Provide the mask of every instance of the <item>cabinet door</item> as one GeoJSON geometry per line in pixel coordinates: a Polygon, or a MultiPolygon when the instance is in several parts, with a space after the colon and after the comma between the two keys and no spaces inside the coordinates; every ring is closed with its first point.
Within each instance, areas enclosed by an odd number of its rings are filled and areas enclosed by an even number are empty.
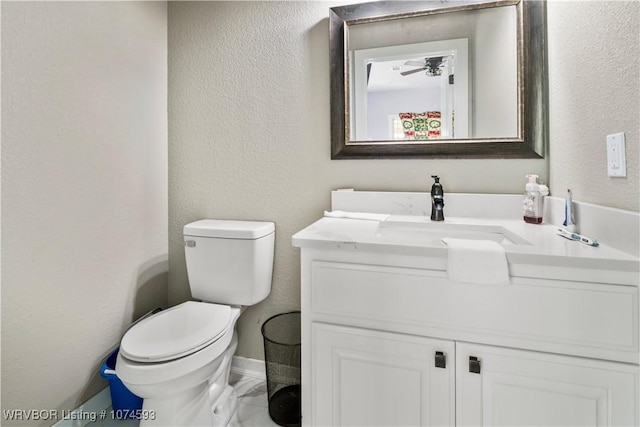
{"type": "Polygon", "coordinates": [[[583,426],[638,425],[638,392],[635,386],[638,380],[638,367],[634,365],[494,347],[457,343],[456,389],[457,425],[527,426],[583,426]]]}
{"type": "Polygon", "coordinates": [[[312,323],[312,334],[311,413],[311,419],[304,420],[305,425],[344,426],[384,426],[453,425],[455,421],[454,386],[454,342],[407,335],[317,323],[312,323]]]}

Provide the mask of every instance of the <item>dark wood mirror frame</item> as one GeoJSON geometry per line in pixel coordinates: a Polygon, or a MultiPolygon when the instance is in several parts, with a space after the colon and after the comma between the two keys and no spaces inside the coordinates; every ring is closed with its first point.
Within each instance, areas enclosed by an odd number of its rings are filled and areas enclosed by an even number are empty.
{"type": "Polygon", "coordinates": [[[534,0],[462,0],[449,2],[445,1],[379,1],[331,8],[329,20],[330,72],[331,159],[412,158],[544,158],[548,137],[548,100],[546,50],[546,2],[534,0]],[[515,5],[517,9],[518,55],[518,98],[519,136],[514,138],[468,139],[430,141],[349,141],[350,116],[349,79],[349,26],[380,21],[405,18],[508,5],[515,5]]]}

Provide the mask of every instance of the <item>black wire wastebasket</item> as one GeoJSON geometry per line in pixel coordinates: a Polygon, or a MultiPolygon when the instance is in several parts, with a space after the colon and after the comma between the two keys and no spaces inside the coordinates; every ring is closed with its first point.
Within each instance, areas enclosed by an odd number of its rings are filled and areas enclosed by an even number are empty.
{"type": "Polygon", "coordinates": [[[301,392],[301,334],[300,311],[295,311],[276,315],[265,321],[262,326],[262,333],[264,340],[264,347],[269,408],[269,414],[272,420],[282,426],[288,427],[301,426],[301,402],[300,398],[301,392]]]}

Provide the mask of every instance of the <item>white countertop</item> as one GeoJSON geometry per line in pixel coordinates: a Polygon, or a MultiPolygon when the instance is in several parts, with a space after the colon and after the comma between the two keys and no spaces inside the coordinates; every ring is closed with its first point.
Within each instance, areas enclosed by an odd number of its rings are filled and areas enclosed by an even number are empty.
{"type": "MultiPolygon", "coordinates": [[[[499,219],[482,219],[447,217],[443,224],[481,225],[501,227],[525,239],[529,244],[503,244],[513,276],[554,278],[566,280],[571,273],[569,280],[595,281],[640,286],[640,259],[634,256],[603,244],[597,247],[589,246],[579,242],[566,239],[556,234],[557,226],[546,224],[528,224],[521,220],[499,219]],[[569,274],[566,269],[572,270],[569,274]]],[[[398,253],[435,257],[447,259],[447,246],[438,239],[425,238],[427,232],[413,233],[409,232],[395,233],[386,232],[393,223],[432,223],[428,217],[409,215],[391,215],[386,221],[380,221],[324,217],[292,236],[293,245],[297,247],[343,250],[351,250],[398,253]]]]}

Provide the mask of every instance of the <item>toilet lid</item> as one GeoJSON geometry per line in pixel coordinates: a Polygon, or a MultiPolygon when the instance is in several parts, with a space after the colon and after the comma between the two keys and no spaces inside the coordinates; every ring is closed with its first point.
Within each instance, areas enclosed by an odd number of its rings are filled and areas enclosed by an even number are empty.
{"type": "Polygon", "coordinates": [[[130,360],[144,362],[158,362],[176,359],[193,353],[209,345],[217,340],[227,331],[230,319],[230,306],[189,301],[161,312],[141,321],[128,330],[121,341],[120,351],[124,357],[130,360]]]}

